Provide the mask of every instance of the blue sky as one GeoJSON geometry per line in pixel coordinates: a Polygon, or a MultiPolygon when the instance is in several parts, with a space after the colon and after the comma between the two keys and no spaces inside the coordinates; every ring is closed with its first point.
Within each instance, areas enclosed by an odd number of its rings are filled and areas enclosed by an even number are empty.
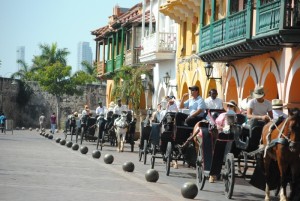
{"type": "Polygon", "coordinates": [[[40,0],[0,0],[0,58],[1,62],[0,71],[0,76],[10,77],[10,74],[17,71],[16,56],[16,50],[18,46],[25,46],[25,62],[31,66],[33,55],[40,55],[38,44],[51,44],[56,42],[59,49],[66,48],[72,53],[67,57],[69,65],[76,69],[77,65],[77,42],[84,41],[90,42],[93,54],[93,60],[95,57],[95,44],[94,37],[89,32],[108,24],[108,16],[112,15],[113,7],[117,4],[121,7],[125,7],[130,8],[143,0],[81,0],[77,1],[71,0],[52,0],[48,1],[40,0]]]}

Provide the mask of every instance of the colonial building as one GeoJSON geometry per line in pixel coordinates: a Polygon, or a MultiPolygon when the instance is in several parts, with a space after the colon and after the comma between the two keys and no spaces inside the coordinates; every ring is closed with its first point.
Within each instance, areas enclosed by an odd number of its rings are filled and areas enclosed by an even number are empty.
{"type": "Polygon", "coordinates": [[[217,87],[220,97],[227,101],[233,99],[240,103],[242,99],[246,98],[255,87],[261,85],[265,86],[266,98],[270,100],[276,98],[282,99],[285,103],[289,103],[291,107],[295,106],[300,107],[300,95],[295,88],[299,85],[300,71],[299,60],[300,50],[298,46],[300,41],[300,18],[298,1],[286,0],[259,0],[251,1],[241,0],[235,1],[209,0],[169,0],[165,5],[160,8],[161,12],[171,17],[180,25],[180,39],[177,56],[177,82],[179,86],[179,93],[186,92],[188,86],[195,83],[201,88],[202,96],[206,97],[206,93],[209,88],[217,87]],[[194,48],[196,43],[198,43],[197,52],[193,53],[194,48]],[[196,38],[199,33],[199,40],[196,38]],[[194,58],[201,58],[201,61],[194,58]]]}

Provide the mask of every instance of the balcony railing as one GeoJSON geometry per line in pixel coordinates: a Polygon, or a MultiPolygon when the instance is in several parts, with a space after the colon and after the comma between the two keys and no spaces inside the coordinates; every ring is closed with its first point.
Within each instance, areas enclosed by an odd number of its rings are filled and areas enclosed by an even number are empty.
{"type": "Polygon", "coordinates": [[[97,64],[97,72],[98,76],[102,76],[105,72],[105,62],[101,61],[98,61],[97,64]]]}
{"type": "Polygon", "coordinates": [[[147,36],[142,39],[142,44],[143,50],[142,48],[141,55],[142,55],[154,52],[171,52],[176,50],[176,34],[174,33],[159,32],[158,34],[156,33],[150,34],[152,35],[147,36]]]}
{"type": "Polygon", "coordinates": [[[114,68],[114,60],[107,60],[106,63],[106,73],[113,72],[114,68]]]}
{"type": "Polygon", "coordinates": [[[241,40],[246,38],[247,24],[250,20],[250,16],[248,16],[246,10],[242,10],[244,11],[238,12],[236,13],[223,19],[216,21],[211,24],[201,28],[200,35],[201,33],[200,47],[200,51],[204,51],[209,50],[212,48],[214,48],[236,41],[241,40]]]}
{"type": "Polygon", "coordinates": [[[257,35],[280,29],[279,28],[280,20],[280,18],[284,18],[284,16],[282,13],[280,14],[281,1],[279,0],[263,5],[262,4],[259,8],[258,6],[257,15],[257,24],[256,35],[257,35]]]}
{"type": "Polygon", "coordinates": [[[123,59],[122,54],[120,54],[116,56],[115,70],[120,69],[122,67],[123,63],[123,59]]]}

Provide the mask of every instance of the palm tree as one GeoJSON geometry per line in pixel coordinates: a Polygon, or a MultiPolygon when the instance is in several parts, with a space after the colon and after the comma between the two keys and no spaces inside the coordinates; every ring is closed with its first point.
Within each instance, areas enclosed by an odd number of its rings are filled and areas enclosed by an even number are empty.
{"type": "Polygon", "coordinates": [[[49,66],[59,62],[64,66],[68,65],[67,64],[67,60],[66,57],[71,53],[66,49],[68,48],[58,49],[57,47],[57,43],[52,43],[51,47],[47,44],[40,44],[39,47],[41,50],[41,54],[38,59],[40,59],[39,64],[45,65],[45,64],[49,66]]]}
{"type": "MultiPolygon", "coordinates": [[[[146,68],[142,66],[142,67],[135,68],[123,66],[120,69],[113,78],[114,82],[114,86],[112,92],[112,96],[115,97],[121,98],[126,100],[126,104],[132,103],[131,104],[133,108],[133,109],[136,114],[139,113],[140,101],[141,96],[144,91],[142,82],[141,77],[142,74],[146,74],[152,82],[152,77],[150,71],[146,68]]],[[[151,89],[152,88],[153,88],[150,81],[149,83],[151,89]]]]}
{"type": "Polygon", "coordinates": [[[21,80],[26,80],[24,81],[28,80],[29,75],[30,71],[30,67],[22,60],[17,60],[17,63],[21,65],[21,69],[20,67],[19,71],[16,72],[11,75],[11,78],[19,78],[21,80]]]}

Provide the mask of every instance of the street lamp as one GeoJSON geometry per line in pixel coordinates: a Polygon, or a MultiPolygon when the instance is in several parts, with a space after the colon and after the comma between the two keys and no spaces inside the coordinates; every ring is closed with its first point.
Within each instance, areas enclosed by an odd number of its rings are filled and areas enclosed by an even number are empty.
{"type": "Polygon", "coordinates": [[[170,85],[170,76],[167,71],[166,74],[163,78],[165,84],[167,88],[172,87],[178,88],[177,87],[177,85],[170,85]]]}
{"type": "Polygon", "coordinates": [[[145,105],[146,103],[145,109],[147,109],[148,105],[148,89],[149,91],[148,86],[148,80],[146,74],[141,74],[141,79],[145,95],[145,105]]]}
{"type": "Polygon", "coordinates": [[[213,67],[211,63],[209,62],[208,61],[204,67],[206,76],[207,76],[207,79],[220,79],[220,80],[223,78],[219,77],[221,78],[211,77],[213,71],[213,67]]]}

